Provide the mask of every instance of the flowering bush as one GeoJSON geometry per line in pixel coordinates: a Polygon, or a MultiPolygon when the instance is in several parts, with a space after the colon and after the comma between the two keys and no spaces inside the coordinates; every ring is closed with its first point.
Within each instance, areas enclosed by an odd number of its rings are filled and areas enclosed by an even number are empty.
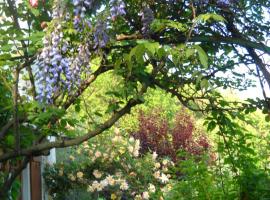
{"type": "Polygon", "coordinates": [[[175,115],[172,126],[169,120],[164,116],[162,116],[162,111],[155,109],[150,114],[146,114],[141,111],[139,118],[139,130],[133,134],[135,138],[139,139],[142,142],[140,152],[143,154],[150,151],[155,151],[161,156],[167,156],[171,158],[175,161],[178,159],[177,156],[179,150],[184,151],[191,154],[197,155],[201,155],[208,151],[210,147],[209,141],[204,133],[200,131],[196,133],[195,127],[195,123],[190,114],[188,114],[183,108],[175,115]]]}
{"type": "Polygon", "coordinates": [[[115,129],[115,134],[101,137],[90,143],[85,142],[70,154],[68,161],[58,163],[53,166],[48,166],[45,171],[44,176],[47,185],[49,189],[49,193],[53,196],[53,199],[70,199],[74,190],[82,190],[87,199],[96,199],[100,198],[111,199],[147,199],[152,198],[157,199],[162,198],[163,194],[168,191],[170,187],[168,184],[170,176],[168,168],[174,164],[168,159],[161,160],[155,152],[151,154],[149,153],[143,156],[139,156],[140,141],[132,137],[128,138],[121,135],[119,129],[115,129]]]}

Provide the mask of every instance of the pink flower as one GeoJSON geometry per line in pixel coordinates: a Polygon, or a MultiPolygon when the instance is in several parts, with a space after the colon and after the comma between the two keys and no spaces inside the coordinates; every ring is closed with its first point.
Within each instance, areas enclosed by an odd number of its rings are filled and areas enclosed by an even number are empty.
{"type": "Polygon", "coordinates": [[[38,6],[38,0],[29,0],[29,2],[32,7],[37,8],[38,6]]]}

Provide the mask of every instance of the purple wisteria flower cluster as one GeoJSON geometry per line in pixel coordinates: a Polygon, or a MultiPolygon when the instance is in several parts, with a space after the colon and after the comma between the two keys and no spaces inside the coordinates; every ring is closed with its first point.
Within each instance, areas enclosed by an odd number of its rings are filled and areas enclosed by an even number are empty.
{"type": "MultiPolygon", "coordinates": [[[[89,51],[91,42],[87,41],[87,42],[76,47],[74,47],[63,37],[63,28],[59,22],[57,22],[56,27],[52,32],[43,39],[43,43],[44,47],[40,55],[38,56],[36,64],[38,68],[36,75],[37,101],[49,104],[53,103],[54,95],[63,92],[68,92],[69,95],[73,89],[78,87],[82,83],[81,77],[83,73],[88,74],[91,72],[90,65],[90,53],[89,51]]],[[[94,0],[73,0],[72,2],[74,6],[74,27],[80,34],[83,30],[85,24],[92,29],[90,21],[84,18],[86,11],[92,7],[94,0]]],[[[107,21],[99,19],[93,29],[93,47],[96,49],[100,49],[105,47],[109,41],[109,35],[107,34],[108,26],[107,21]]],[[[121,0],[109,0],[110,9],[110,13],[113,20],[118,16],[126,13],[124,9],[126,4],[121,0]]],[[[62,13],[60,13],[60,6],[55,6],[53,13],[53,18],[57,20],[61,20],[62,13]]],[[[64,19],[68,20],[71,18],[67,17],[64,19]]]]}
{"type": "Polygon", "coordinates": [[[95,26],[94,37],[94,48],[104,48],[109,41],[109,37],[106,31],[107,28],[106,23],[106,22],[99,20],[97,23],[96,28],[95,26]]]}
{"type": "Polygon", "coordinates": [[[53,102],[53,97],[55,93],[62,91],[66,91],[70,92],[72,88],[73,88],[79,85],[81,81],[81,70],[84,65],[89,71],[90,67],[89,65],[90,59],[90,53],[87,46],[80,45],[76,52],[78,52],[75,57],[70,57],[66,56],[67,50],[72,49],[66,41],[64,41],[63,37],[62,28],[59,24],[54,31],[50,35],[45,37],[43,40],[44,47],[41,53],[38,57],[37,62],[38,69],[36,75],[37,99],[39,102],[43,102],[49,104],[53,102]]]}
{"type": "Polygon", "coordinates": [[[154,19],[154,15],[152,10],[150,8],[146,7],[145,7],[142,12],[141,14],[142,16],[141,20],[142,22],[143,27],[142,28],[142,33],[145,37],[149,36],[150,32],[151,32],[150,30],[150,26],[154,19]]]}
{"type": "Polygon", "coordinates": [[[110,11],[112,19],[115,20],[117,16],[125,15],[126,14],[125,7],[125,3],[121,0],[110,0],[109,3],[110,7],[110,11]]]}
{"type": "MultiPolygon", "coordinates": [[[[74,22],[73,20],[74,27],[78,32],[82,31],[82,28],[79,26],[84,26],[82,19],[84,19],[87,9],[90,9],[93,3],[93,0],[73,0],[74,10],[74,22]]],[[[90,22],[88,21],[87,20],[87,25],[90,26],[90,22]]]]}

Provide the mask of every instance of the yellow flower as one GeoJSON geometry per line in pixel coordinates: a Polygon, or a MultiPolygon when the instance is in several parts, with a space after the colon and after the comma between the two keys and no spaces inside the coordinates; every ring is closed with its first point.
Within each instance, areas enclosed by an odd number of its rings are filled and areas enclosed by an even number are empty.
{"type": "Polygon", "coordinates": [[[120,189],[123,190],[127,190],[129,187],[128,183],[124,180],[123,180],[120,185],[120,189]]]}
{"type": "Polygon", "coordinates": [[[59,176],[63,176],[63,169],[60,169],[58,174],[59,176]]]}
{"type": "Polygon", "coordinates": [[[110,175],[106,177],[107,182],[108,180],[109,185],[113,186],[115,183],[115,182],[114,178],[110,175]]]}
{"type": "Polygon", "coordinates": [[[161,166],[159,162],[156,162],[155,165],[155,169],[161,168],[159,167],[161,166]]]}
{"type": "Polygon", "coordinates": [[[124,147],[120,147],[119,150],[119,152],[120,154],[124,154],[125,152],[125,148],[124,147]]]}
{"type": "Polygon", "coordinates": [[[139,195],[136,195],[134,199],[137,200],[142,200],[142,199],[141,195],[137,194],[139,195]]]}
{"type": "Polygon", "coordinates": [[[77,179],[71,174],[69,174],[68,177],[71,181],[75,181],[77,179]]]}
{"type": "Polygon", "coordinates": [[[79,172],[81,171],[77,172],[77,178],[81,179],[83,176],[84,175],[83,172],[79,172]]]}
{"type": "Polygon", "coordinates": [[[69,159],[72,161],[76,160],[75,159],[75,157],[71,155],[70,154],[69,159]]]}
{"type": "Polygon", "coordinates": [[[153,175],[157,180],[160,176],[160,171],[156,171],[153,175]]]}
{"type": "Polygon", "coordinates": [[[111,195],[111,199],[113,200],[117,199],[117,198],[116,194],[112,193],[111,195]]]}
{"type": "Polygon", "coordinates": [[[129,153],[133,153],[134,148],[132,148],[134,147],[130,145],[129,147],[128,145],[128,149],[129,153]]]}
{"type": "Polygon", "coordinates": [[[134,172],[132,172],[128,175],[133,176],[135,177],[137,174],[134,172]]]}
{"type": "Polygon", "coordinates": [[[166,159],[164,159],[162,162],[163,165],[166,165],[170,162],[166,159]]]}
{"type": "Polygon", "coordinates": [[[76,153],[77,151],[77,154],[81,154],[81,149],[77,149],[76,153]]]}
{"type": "Polygon", "coordinates": [[[94,192],[94,188],[90,185],[89,184],[87,191],[90,192],[94,192]]]}

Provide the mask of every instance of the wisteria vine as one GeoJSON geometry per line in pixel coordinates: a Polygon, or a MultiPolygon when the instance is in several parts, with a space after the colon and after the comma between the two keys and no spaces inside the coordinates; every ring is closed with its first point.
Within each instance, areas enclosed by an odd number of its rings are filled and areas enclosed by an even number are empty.
{"type": "MultiPolygon", "coordinates": [[[[79,34],[83,32],[86,24],[90,28],[93,35],[93,41],[87,41],[77,47],[75,47],[66,40],[63,33],[63,28],[61,24],[63,14],[57,5],[53,11],[52,16],[55,22],[54,27],[50,34],[45,36],[43,40],[43,47],[42,51],[38,57],[36,63],[37,67],[36,80],[37,95],[36,99],[40,102],[47,104],[52,104],[56,94],[63,94],[63,92],[67,92],[69,94],[77,87],[81,84],[82,74],[83,73],[89,74],[91,70],[90,65],[90,47],[96,49],[101,49],[106,46],[110,39],[107,33],[107,24],[106,20],[97,20],[96,25],[92,28],[90,20],[87,14],[91,9],[94,3],[94,0],[73,0],[72,4],[74,8],[73,13],[73,24],[74,28],[79,34]]],[[[114,20],[119,16],[126,14],[124,1],[120,0],[110,0],[109,2],[111,19],[114,20]]],[[[65,20],[72,19],[66,16],[65,20]]]]}

